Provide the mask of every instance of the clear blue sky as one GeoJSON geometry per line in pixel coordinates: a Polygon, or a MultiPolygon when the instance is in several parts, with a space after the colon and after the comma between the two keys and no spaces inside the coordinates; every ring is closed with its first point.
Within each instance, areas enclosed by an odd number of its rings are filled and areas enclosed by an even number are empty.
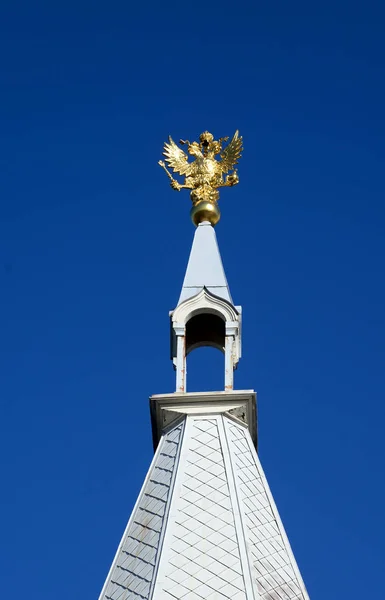
{"type": "MultiPolygon", "coordinates": [[[[167,135],[193,139],[205,128],[222,137],[240,128],[246,149],[239,167],[240,185],[221,194],[222,219],[216,230],[233,297],[244,309],[243,356],[236,374],[236,388],[254,388],[258,391],[260,455],[312,600],[379,598],[382,594],[385,547],[384,419],[385,297],[384,269],[385,9],[382,2],[147,2],[4,2],[0,10],[0,206],[0,322],[1,598],[44,600],[94,600],[98,595],[152,456],[148,395],[174,390],[174,374],[169,357],[169,311],[177,302],[194,230],[189,220],[189,195],[173,192],[157,162],[167,135]]],[[[222,384],[223,357],[204,348],[189,359],[191,389],[214,389],[222,384]]]]}

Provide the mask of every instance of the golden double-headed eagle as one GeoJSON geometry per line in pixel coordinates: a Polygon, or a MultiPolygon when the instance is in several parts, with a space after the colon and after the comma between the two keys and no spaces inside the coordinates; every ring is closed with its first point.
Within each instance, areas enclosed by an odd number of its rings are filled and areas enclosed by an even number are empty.
{"type": "Polygon", "coordinates": [[[190,196],[194,207],[202,202],[211,204],[216,206],[219,196],[218,187],[231,187],[237,184],[239,180],[237,172],[234,168],[241,156],[243,141],[237,130],[231,140],[223,150],[221,145],[229,140],[228,136],[215,141],[213,135],[206,131],[199,136],[199,142],[184,140],[180,140],[180,145],[186,145],[188,154],[195,158],[193,162],[188,162],[188,155],[169,136],[169,141],[164,144],[164,155],[168,167],[185,178],[183,183],[179,183],[171,174],[162,160],[158,163],[164,168],[171,181],[171,187],[179,192],[183,187],[191,190],[190,196]],[[220,155],[220,160],[215,159],[216,155],[220,155]]]}

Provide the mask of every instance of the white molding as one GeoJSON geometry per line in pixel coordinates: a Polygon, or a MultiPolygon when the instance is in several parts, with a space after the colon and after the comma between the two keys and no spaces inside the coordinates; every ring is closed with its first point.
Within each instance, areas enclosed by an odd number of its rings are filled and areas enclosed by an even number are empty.
{"type": "Polygon", "coordinates": [[[210,312],[220,316],[227,322],[231,322],[236,328],[239,314],[235,307],[227,301],[211,293],[207,288],[203,288],[199,293],[183,302],[173,311],[171,315],[174,329],[185,325],[189,319],[198,314],[210,312]]]}
{"type": "Polygon", "coordinates": [[[170,425],[174,421],[170,420],[170,412],[175,413],[175,418],[182,414],[190,415],[217,414],[226,414],[241,426],[248,427],[253,442],[257,445],[256,393],[252,390],[213,392],[181,393],[154,395],[150,397],[150,406],[153,436],[154,448],[164,433],[164,428],[170,425]],[[231,415],[229,411],[245,406],[245,422],[239,420],[235,414],[231,415]]]}

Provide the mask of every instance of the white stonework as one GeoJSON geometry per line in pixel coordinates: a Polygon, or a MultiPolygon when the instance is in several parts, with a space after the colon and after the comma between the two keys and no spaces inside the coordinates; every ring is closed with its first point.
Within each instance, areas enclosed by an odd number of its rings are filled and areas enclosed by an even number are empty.
{"type": "Polygon", "coordinates": [[[270,492],[246,424],[228,415],[226,405],[211,414],[189,414],[169,427],[159,444],[157,453],[101,594],[100,600],[125,600],[138,598],[160,600],[309,600],[270,492]]]}

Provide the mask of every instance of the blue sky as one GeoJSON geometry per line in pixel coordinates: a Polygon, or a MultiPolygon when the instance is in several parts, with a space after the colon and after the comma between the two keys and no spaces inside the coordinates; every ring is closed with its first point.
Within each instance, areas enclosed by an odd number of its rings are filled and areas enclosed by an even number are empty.
{"type": "MultiPolygon", "coordinates": [[[[385,300],[384,263],[385,10],[381,2],[227,2],[193,3],[5,2],[0,8],[0,209],[0,454],[2,478],[0,555],[2,597],[44,600],[84,600],[97,598],[152,456],[148,395],[174,391],[174,374],[169,357],[169,311],[177,302],[194,230],[189,220],[189,194],[173,192],[157,163],[166,137],[195,139],[206,128],[220,138],[239,128],[244,137],[245,151],[239,167],[240,185],[221,194],[222,219],[216,230],[233,298],[244,310],[243,355],[235,379],[237,389],[252,388],[258,391],[260,455],[312,600],[377,597],[382,586],[385,549],[384,417],[385,300]]],[[[190,390],[215,389],[222,385],[223,356],[210,349],[200,349],[189,360],[190,390]]]]}

